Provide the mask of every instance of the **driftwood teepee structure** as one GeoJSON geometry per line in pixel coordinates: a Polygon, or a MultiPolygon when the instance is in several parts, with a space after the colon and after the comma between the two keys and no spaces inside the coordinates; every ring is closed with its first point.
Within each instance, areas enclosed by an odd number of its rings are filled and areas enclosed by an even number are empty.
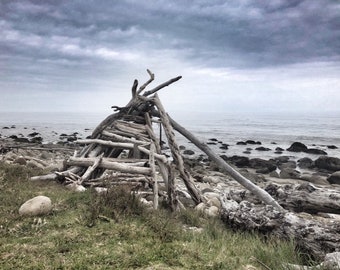
{"type": "MultiPolygon", "coordinates": [[[[112,106],[116,112],[110,115],[99,124],[93,132],[91,138],[77,141],[83,148],[65,161],[65,169],[61,172],[57,172],[42,176],[31,177],[32,180],[56,180],[79,187],[86,186],[104,186],[127,185],[138,188],[138,191],[153,195],[153,206],[157,209],[159,196],[164,197],[173,211],[182,205],[177,195],[178,186],[175,181],[176,171],[184,183],[189,195],[196,205],[203,201],[204,197],[196,186],[190,173],[185,166],[179,147],[176,141],[174,131],[179,132],[200,149],[222,170],[242,185],[266,205],[253,205],[244,198],[239,202],[231,197],[223,203],[221,217],[224,222],[232,226],[254,230],[284,238],[294,239],[298,245],[316,258],[323,258],[327,252],[332,252],[340,250],[340,223],[331,220],[323,221],[307,218],[286,210],[264,190],[257,186],[234,169],[204,143],[199,140],[191,133],[171,118],[166,112],[157,94],[159,90],[179,80],[180,76],[172,79],[146,92],[146,88],[154,79],[154,75],[148,70],[150,78],[147,82],[138,88],[138,83],[135,79],[132,88],[132,98],[125,107],[112,106]],[[164,133],[171,153],[170,157],[164,154],[162,148],[162,139],[155,130],[159,124],[164,133]]],[[[320,201],[315,195],[317,189],[309,184],[296,187],[300,195],[306,202],[315,206],[316,201],[320,201]]],[[[325,209],[338,213],[338,197],[336,191],[329,191],[326,197],[333,200],[327,200],[325,209]]],[[[281,204],[290,210],[289,203],[301,206],[301,198],[296,201],[281,200],[281,204]]],[[[282,187],[278,187],[281,191],[273,191],[273,185],[268,190],[280,200],[282,193],[282,187]]]]}
{"type": "Polygon", "coordinates": [[[47,179],[57,179],[66,183],[72,183],[73,185],[98,186],[108,183],[112,185],[127,184],[138,186],[148,186],[154,194],[154,207],[157,208],[158,202],[158,196],[165,196],[172,209],[176,209],[180,204],[176,195],[176,188],[174,180],[174,168],[177,170],[187,189],[193,201],[198,204],[203,200],[199,190],[195,186],[192,176],[186,168],[178,145],[175,138],[174,129],[186,137],[205,153],[225,171],[240,183],[260,198],[264,203],[269,204],[281,211],[281,207],[269,194],[238,173],[204,143],[199,141],[196,137],[172,119],[166,112],[157,94],[159,90],[179,80],[181,76],[172,79],[150,90],[145,90],[154,79],[154,74],[147,70],[150,78],[147,82],[138,88],[138,80],[134,81],[132,88],[132,98],[125,107],[112,106],[116,112],[109,116],[96,127],[90,139],[78,140],[77,143],[85,145],[82,150],[71,157],[66,162],[66,170],[43,176],[33,177],[32,180],[47,179]],[[162,152],[162,143],[161,139],[154,130],[154,123],[158,123],[164,131],[171,153],[170,159],[162,152]],[[162,177],[160,182],[155,172],[159,172],[162,177]],[[159,188],[160,183],[162,187],[162,192],[159,188]]]}

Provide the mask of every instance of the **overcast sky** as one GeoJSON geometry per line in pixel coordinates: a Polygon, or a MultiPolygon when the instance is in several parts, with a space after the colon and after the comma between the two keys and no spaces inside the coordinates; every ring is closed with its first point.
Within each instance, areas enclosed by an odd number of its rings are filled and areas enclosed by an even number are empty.
{"type": "Polygon", "coordinates": [[[139,0],[0,0],[0,111],[99,111],[111,113],[111,105],[123,106],[129,101],[131,86],[135,78],[142,84],[148,79],[147,68],[155,73],[156,79],[152,87],[179,75],[184,77],[159,93],[168,112],[188,110],[193,111],[205,110],[229,112],[279,112],[283,111],[300,112],[331,112],[340,115],[340,0],[272,0],[268,1],[250,0],[176,0],[143,1],[139,0]]]}

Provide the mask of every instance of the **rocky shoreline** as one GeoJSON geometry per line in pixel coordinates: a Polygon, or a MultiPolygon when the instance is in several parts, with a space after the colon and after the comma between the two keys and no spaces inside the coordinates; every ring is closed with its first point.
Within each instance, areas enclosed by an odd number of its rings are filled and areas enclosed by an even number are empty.
{"type": "MultiPolygon", "coordinates": [[[[305,181],[319,185],[340,184],[340,158],[329,156],[325,149],[337,150],[339,146],[333,145],[324,145],[322,150],[317,146],[309,147],[300,142],[294,142],[286,150],[273,142],[275,148],[271,149],[262,145],[261,141],[249,140],[235,142],[233,146],[239,146],[244,148],[242,155],[232,155],[228,154],[228,150],[231,145],[214,138],[206,140],[207,144],[220,154],[225,161],[234,166],[252,180],[265,179],[273,181],[279,181],[284,179],[305,181]],[[274,151],[275,156],[265,158],[251,157],[249,155],[252,151],[263,152],[274,151]]],[[[45,143],[43,136],[34,130],[26,136],[21,134],[5,136],[0,133],[0,151],[1,159],[11,163],[26,164],[19,156],[30,156],[43,157],[41,162],[36,161],[35,167],[43,168],[44,160],[48,163],[55,164],[59,164],[76,150],[80,148],[74,141],[82,138],[79,132],[73,132],[69,134],[61,133],[63,134],[54,133],[60,139],[54,143],[45,143]],[[49,160],[46,161],[47,156],[49,160]]],[[[208,158],[198,150],[192,150],[190,145],[181,145],[180,147],[183,155],[192,169],[200,171],[203,167],[210,170],[214,171],[214,164],[210,162],[208,158]]],[[[15,125],[8,127],[3,127],[3,129],[15,129],[15,125]]],[[[35,163],[32,158],[29,164],[35,163]]],[[[166,145],[164,149],[166,152],[166,145]]]]}

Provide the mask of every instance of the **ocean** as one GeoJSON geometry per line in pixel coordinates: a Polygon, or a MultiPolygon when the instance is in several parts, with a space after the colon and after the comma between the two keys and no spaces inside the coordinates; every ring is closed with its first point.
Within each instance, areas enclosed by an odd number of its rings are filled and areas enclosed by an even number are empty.
{"type": "MultiPolygon", "coordinates": [[[[220,144],[210,146],[219,153],[229,155],[246,155],[250,157],[271,158],[279,155],[274,153],[276,147],[287,148],[294,142],[302,142],[309,148],[316,148],[324,150],[331,156],[340,157],[340,115],[323,114],[321,115],[273,113],[262,114],[254,113],[244,114],[222,113],[184,113],[176,112],[170,115],[179,123],[203,141],[207,142],[213,138],[230,145],[228,150],[219,149],[220,144]],[[236,145],[237,142],[247,140],[260,141],[264,147],[270,148],[270,151],[258,151],[254,149],[259,145],[236,145]],[[251,148],[250,154],[242,154],[247,148],[251,148]],[[329,145],[335,145],[339,149],[328,149],[329,145]]],[[[105,113],[93,113],[89,112],[79,113],[66,113],[62,112],[54,113],[19,113],[0,112],[0,134],[3,138],[14,134],[26,136],[33,132],[38,132],[44,138],[44,142],[57,142],[61,133],[70,134],[77,132],[79,137],[84,138],[91,134],[92,130],[109,114],[105,113]]],[[[195,151],[195,147],[179,134],[175,136],[179,143],[195,151]]],[[[293,153],[296,158],[308,156],[314,159],[318,156],[304,153],[298,154],[293,153]]],[[[282,155],[292,155],[291,152],[284,151],[282,155]]]]}

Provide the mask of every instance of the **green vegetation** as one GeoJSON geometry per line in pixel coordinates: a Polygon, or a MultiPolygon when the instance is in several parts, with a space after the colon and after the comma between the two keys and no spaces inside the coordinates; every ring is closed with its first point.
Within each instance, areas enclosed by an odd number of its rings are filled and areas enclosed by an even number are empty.
{"type": "Polygon", "coordinates": [[[234,232],[225,227],[219,220],[209,220],[189,210],[178,213],[171,213],[166,210],[152,211],[144,209],[136,198],[124,189],[112,189],[105,195],[99,195],[92,191],[81,193],[72,193],[59,184],[50,182],[46,183],[27,181],[30,175],[41,173],[19,166],[0,164],[0,269],[232,269],[246,269],[245,265],[252,265],[259,269],[282,269],[282,263],[301,263],[301,259],[294,249],[294,244],[290,242],[279,242],[272,239],[265,240],[256,234],[234,232]],[[18,216],[18,209],[24,201],[38,195],[45,195],[50,197],[54,205],[54,210],[50,215],[38,218],[18,216]],[[199,232],[188,229],[191,227],[204,228],[199,232]]]}

